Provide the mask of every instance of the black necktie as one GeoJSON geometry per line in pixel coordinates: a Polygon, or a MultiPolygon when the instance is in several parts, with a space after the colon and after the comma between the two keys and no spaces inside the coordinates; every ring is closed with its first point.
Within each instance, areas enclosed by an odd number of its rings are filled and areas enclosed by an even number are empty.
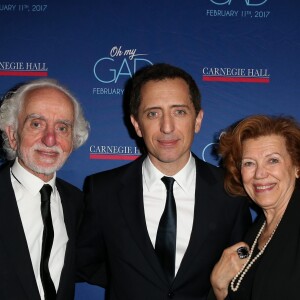
{"type": "Polygon", "coordinates": [[[173,193],[173,185],[175,181],[173,177],[162,177],[161,181],[162,180],[166,186],[167,192],[166,203],[165,208],[160,221],[157,233],[155,246],[155,250],[162,266],[165,271],[168,278],[171,283],[174,279],[175,273],[175,265],[176,243],[176,226],[177,222],[176,205],[173,193]]]}
{"type": "Polygon", "coordinates": [[[52,188],[49,184],[45,184],[40,191],[41,195],[41,213],[44,225],[42,245],[41,259],[40,268],[40,274],[45,296],[45,300],[52,300],[56,299],[56,292],[55,287],[50,275],[49,270],[49,259],[53,242],[54,236],[54,232],[52,222],[50,206],[50,199],[52,188]]]}

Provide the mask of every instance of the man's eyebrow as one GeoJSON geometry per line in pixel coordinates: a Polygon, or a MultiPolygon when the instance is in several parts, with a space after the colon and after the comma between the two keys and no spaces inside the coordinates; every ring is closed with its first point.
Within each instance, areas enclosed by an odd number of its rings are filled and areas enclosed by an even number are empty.
{"type": "MultiPolygon", "coordinates": [[[[175,104],[170,106],[172,107],[170,108],[189,108],[189,105],[185,104],[175,104]]],[[[159,106],[155,106],[151,107],[146,107],[144,110],[144,112],[147,111],[154,109],[158,109],[162,110],[163,108],[159,106]]]]}
{"type": "Polygon", "coordinates": [[[45,118],[41,115],[34,113],[32,114],[30,114],[25,117],[24,124],[27,120],[36,119],[40,119],[45,120],[45,118]]]}
{"type": "Polygon", "coordinates": [[[56,124],[57,123],[61,123],[72,127],[74,123],[73,121],[69,120],[61,119],[63,120],[57,120],[56,124]]]}
{"type": "Polygon", "coordinates": [[[151,110],[162,109],[161,107],[157,106],[154,106],[150,107],[146,107],[144,110],[144,112],[151,110]]]}
{"type": "MultiPolygon", "coordinates": [[[[28,120],[34,119],[38,119],[42,120],[47,121],[45,117],[41,115],[34,113],[33,114],[27,115],[24,121],[24,123],[28,120]]],[[[57,123],[62,123],[70,126],[74,126],[73,125],[74,122],[70,120],[66,119],[60,119],[55,122],[57,123]]]]}
{"type": "Polygon", "coordinates": [[[185,104],[175,104],[170,107],[176,107],[174,108],[180,107],[189,108],[189,105],[185,104]]]}

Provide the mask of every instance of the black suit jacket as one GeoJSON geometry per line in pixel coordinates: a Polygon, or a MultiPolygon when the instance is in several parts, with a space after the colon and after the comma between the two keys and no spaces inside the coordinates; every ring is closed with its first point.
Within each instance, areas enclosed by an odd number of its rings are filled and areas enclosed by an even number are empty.
{"type": "Polygon", "coordinates": [[[228,197],[223,188],[223,171],[196,158],[196,182],[194,220],[190,241],[176,276],[171,286],[168,283],[154,250],[147,231],[143,203],[142,172],[142,164],[144,156],[131,164],[90,176],[86,180],[85,184],[87,207],[82,229],[79,240],[78,257],[79,276],[90,283],[106,287],[107,298],[113,300],[155,300],[165,299],[169,297],[180,300],[205,299],[210,287],[209,275],[214,265],[220,256],[224,248],[240,240],[248,227],[250,219],[248,204],[245,199],[228,197]],[[104,271],[106,267],[107,278],[104,271]]]}
{"type": "MultiPolygon", "coordinates": [[[[291,300],[300,299],[299,285],[300,281],[300,190],[298,186],[295,190],[282,219],[273,237],[264,252],[257,262],[258,263],[253,284],[252,292],[248,292],[252,294],[251,300],[264,300],[268,299],[277,300],[291,300]]],[[[263,214],[252,227],[244,240],[251,246],[255,238],[265,219],[263,214]]]]}
{"type": "MultiPolygon", "coordinates": [[[[29,252],[18,209],[10,178],[10,164],[0,168],[0,265],[0,300],[10,300],[14,299],[21,300],[39,300],[40,298],[32,266],[29,252]]],[[[66,228],[69,239],[66,250],[65,259],[57,295],[57,299],[64,300],[69,300],[74,299],[75,253],[75,243],[76,233],[83,208],[83,198],[82,193],[79,189],[60,179],[56,179],[56,185],[60,195],[62,203],[66,228]]]]}

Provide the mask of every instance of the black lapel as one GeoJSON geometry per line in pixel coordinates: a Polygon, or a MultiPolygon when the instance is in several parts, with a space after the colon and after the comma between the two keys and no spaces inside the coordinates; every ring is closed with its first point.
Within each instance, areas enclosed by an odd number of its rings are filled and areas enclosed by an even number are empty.
{"type": "Polygon", "coordinates": [[[204,162],[200,161],[195,155],[196,167],[196,179],[195,202],[193,225],[190,240],[179,269],[176,278],[180,282],[181,282],[189,277],[185,276],[189,273],[189,269],[193,266],[194,258],[198,256],[200,252],[200,248],[204,245],[206,239],[210,234],[211,229],[210,226],[210,222],[214,214],[214,201],[211,200],[217,195],[214,195],[214,190],[213,185],[217,182],[213,176],[208,168],[204,164],[204,162]]]}
{"type": "Polygon", "coordinates": [[[38,290],[33,270],[29,252],[25,236],[16,201],[10,178],[10,167],[8,166],[0,169],[0,192],[1,196],[0,205],[0,238],[6,249],[7,255],[11,263],[11,268],[14,268],[17,275],[24,290],[27,294],[29,299],[40,299],[38,290]]]}
{"type": "Polygon", "coordinates": [[[74,271],[75,257],[74,257],[76,233],[76,222],[74,214],[75,209],[74,204],[72,200],[73,194],[68,192],[66,188],[59,178],[57,178],[56,183],[57,188],[59,193],[62,205],[64,217],[64,221],[68,237],[68,241],[66,246],[66,250],[65,254],[64,263],[62,270],[57,294],[59,296],[62,291],[67,287],[68,288],[67,284],[70,280],[70,275],[73,279],[73,275],[69,272],[74,271]]]}
{"type": "MultiPolygon", "coordinates": [[[[142,167],[143,157],[129,166],[126,173],[122,176],[121,181],[122,186],[119,192],[119,201],[126,220],[131,231],[134,240],[138,245],[145,258],[148,262],[158,277],[158,283],[164,282],[167,283],[167,280],[156,255],[149,236],[147,229],[145,218],[143,199],[142,167]]],[[[149,276],[153,277],[152,274],[149,276]]]]}

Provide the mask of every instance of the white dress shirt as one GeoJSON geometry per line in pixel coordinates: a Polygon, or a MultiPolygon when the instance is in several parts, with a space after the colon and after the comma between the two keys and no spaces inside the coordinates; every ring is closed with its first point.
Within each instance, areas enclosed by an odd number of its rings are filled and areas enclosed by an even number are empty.
{"type": "MultiPolygon", "coordinates": [[[[193,224],[194,214],[195,195],[196,175],[195,159],[190,154],[190,159],[183,169],[173,176],[172,176],[175,180],[173,188],[173,192],[176,204],[177,214],[177,228],[176,249],[175,273],[176,275],[189,242],[193,224]]],[[[142,171],[143,177],[143,190],[145,215],[147,228],[153,247],[155,247],[155,243],[157,231],[160,219],[165,207],[166,197],[166,188],[161,179],[165,175],[158,170],[152,163],[148,156],[143,163],[142,171]]]]}
{"type": "MultiPolygon", "coordinates": [[[[45,182],[32,174],[22,167],[17,158],[11,169],[11,179],[24,231],[37,284],[40,293],[41,299],[44,299],[44,293],[40,275],[40,264],[42,244],[43,228],[43,223],[41,213],[41,197],[39,192],[45,182]]],[[[55,185],[56,176],[47,183],[47,184],[51,185],[53,190],[51,197],[51,212],[54,231],[54,239],[49,261],[49,271],[57,292],[59,284],[61,272],[63,267],[66,248],[68,238],[64,221],[63,211],[60,197],[55,185]]]]}

